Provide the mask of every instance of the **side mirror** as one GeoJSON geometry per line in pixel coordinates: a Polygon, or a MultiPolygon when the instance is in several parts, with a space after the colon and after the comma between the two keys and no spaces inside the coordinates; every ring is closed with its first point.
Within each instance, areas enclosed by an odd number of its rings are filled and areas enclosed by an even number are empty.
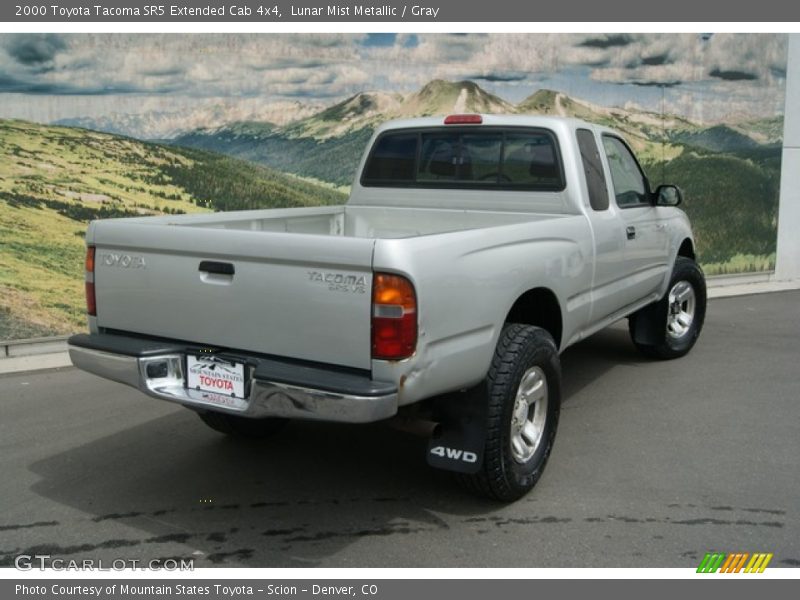
{"type": "Polygon", "coordinates": [[[661,206],[678,206],[682,201],[682,194],[680,190],[676,185],[661,185],[655,190],[656,205],[661,206]]]}

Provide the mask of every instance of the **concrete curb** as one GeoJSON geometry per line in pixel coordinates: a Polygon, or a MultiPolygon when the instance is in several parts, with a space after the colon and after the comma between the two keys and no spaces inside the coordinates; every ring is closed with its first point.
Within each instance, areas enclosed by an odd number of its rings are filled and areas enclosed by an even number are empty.
{"type": "MultiPolygon", "coordinates": [[[[0,375],[72,366],[67,350],[67,340],[69,336],[55,336],[53,337],[0,341],[0,375]]],[[[773,273],[760,273],[728,276],[708,277],[708,297],[712,299],[755,294],[796,290],[800,288],[800,281],[775,281],[773,273]]]]}
{"type": "Polygon", "coordinates": [[[788,291],[800,289],[800,280],[782,281],[776,280],[773,272],[766,272],[762,273],[748,273],[735,275],[715,276],[707,278],[708,292],[708,298],[717,298],[775,292],[788,291]]]}
{"type": "Polygon", "coordinates": [[[64,336],[56,336],[33,338],[17,340],[0,340],[0,360],[5,359],[40,354],[47,354],[67,351],[67,340],[69,336],[64,336]]]}
{"type": "Polygon", "coordinates": [[[36,354],[3,359],[0,359],[0,375],[16,373],[29,372],[67,367],[73,366],[67,351],[54,353],[36,354]]]}
{"type": "Polygon", "coordinates": [[[20,340],[0,340],[0,375],[5,374],[72,366],[67,350],[67,340],[69,336],[53,336],[48,337],[24,339],[20,340]]]}

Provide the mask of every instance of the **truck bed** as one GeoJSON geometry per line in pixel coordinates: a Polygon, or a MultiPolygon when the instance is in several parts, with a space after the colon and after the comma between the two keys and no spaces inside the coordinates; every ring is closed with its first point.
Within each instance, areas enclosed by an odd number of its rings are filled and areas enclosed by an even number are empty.
{"type": "Polygon", "coordinates": [[[547,215],[437,209],[329,206],[324,207],[102,220],[91,225],[86,242],[96,247],[97,316],[95,326],[100,329],[147,335],[361,369],[371,368],[371,296],[375,243],[384,238],[403,244],[403,239],[503,226],[544,219],[547,215]]]}
{"type": "Polygon", "coordinates": [[[554,216],[539,214],[441,209],[395,208],[340,205],[327,207],[221,213],[166,218],[165,222],[172,225],[189,227],[243,231],[278,232],[379,239],[396,239],[436,234],[539,220],[554,216]]]}

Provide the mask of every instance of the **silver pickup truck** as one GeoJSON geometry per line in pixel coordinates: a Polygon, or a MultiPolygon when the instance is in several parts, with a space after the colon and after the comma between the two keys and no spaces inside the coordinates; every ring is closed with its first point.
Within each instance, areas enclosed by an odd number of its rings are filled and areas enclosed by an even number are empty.
{"type": "Polygon", "coordinates": [[[696,263],[693,236],[676,187],[664,185],[653,191],[626,141],[614,131],[574,119],[518,116],[453,115],[389,122],[377,130],[363,158],[347,205],[193,215],[113,219],[93,222],[87,231],[86,290],[90,332],[69,339],[74,366],[195,410],[210,427],[230,435],[265,436],[291,418],[360,423],[387,419],[399,413],[437,423],[428,446],[428,464],[457,472],[467,488],[500,500],[518,499],[535,485],[553,447],[560,407],[560,351],[626,316],[634,344],[649,357],[668,359],[683,356],[693,347],[703,324],[706,302],[704,276],[696,263]]]}

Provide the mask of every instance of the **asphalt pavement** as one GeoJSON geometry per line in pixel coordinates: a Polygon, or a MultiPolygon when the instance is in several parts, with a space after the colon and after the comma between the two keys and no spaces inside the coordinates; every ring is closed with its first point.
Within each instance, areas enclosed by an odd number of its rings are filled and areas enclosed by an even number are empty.
{"type": "Polygon", "coordinates": [[[145,397],[136,391],[70,368],[0,376],[0,566],[11,566],[18,554],[47,554],[68,559],[117,559],[194,558],[195,566],[380,567],[696,567],[707,551],[775,553],[770,568],[800,565],[800,291],[715,299],[709,306],[705,329],[693,353],[682,359],[660,363],[638,357],[622,324],[606,329],[563,354],[564,398],[560,427],[551,460],[537,487],[523,500],[506,506],[473,497],[461,490],[447,473],[430,470],[425,463],[426,440],[379,424],[357,426],[295,422],[268,442],[236,442],[209,430],[188,410],[145,397]]]}

